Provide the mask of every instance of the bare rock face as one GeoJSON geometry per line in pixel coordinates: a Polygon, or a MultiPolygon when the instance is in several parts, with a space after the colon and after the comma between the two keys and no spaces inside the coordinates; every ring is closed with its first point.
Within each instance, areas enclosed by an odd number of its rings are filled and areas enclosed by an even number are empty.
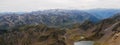
{"type": "Polygon", "coordinates": [[[118,45],[120,42],[118,41],[117,40],[119,40],[119,37],[120,36],[119,33],[120,33],[120,29],[119,29],[120,28],[120,22],[113,24],[111,27],[107,28],[104,30],[104,35],[99,40],[96,41],[102,44],[101,45],[118,45]],[[116,40],[116,39],[118,39],[116,40]]]}
{"type": "Polygon", "coordinates": [[[99,28],[95,28],[98,30],[94,30],[95,34],[89,38],[93,38],[91,39],[97,42],[96,43],[95,45],[119,45],[120,41],[117,40],[120,40],[119,38],[120,34],[119,36],[120,31],[119,27],[120,29],[120,15],[118,14],[112,17],[113,18],[106,19],[99,23],[98,25],[100,25],[99,28]],[[119,17],[119,18],[118,19],[118,17],[119,17]],[[96,32],[97,32],[97,33],[96,34],[96,32]]]}
{"type": "MultiPolygon", "coordinates": [[[[76,33],[75,33],[72,31],[70,32],[74,33],[73,35],[78,35],[77,33],[79,33],[79,35],[80,36],[84,36],[84,39],[81,39],[78,37],[76,40],[77,41],[83,40],[81,41],[85,40],[89,41],[90,40],[95,41],[95,45],[119,45],[120,41],[119,42],[120,38],[119,40],[120,33],[119,35],[120,31],[120,17],[119,13],[114,16],[110,18],[104,20],[96,24],[88,23],[86,23],[86,22],[80,25],[74,25],[78,27],[76,28],[81,28],[78,30],[76,30],[76,33]],[[84,31],[81,31],[82,30],[84,31]],[[80,33],[81,32],[83,33],[80,33]]],[[[73,36],[76,37],[78,36],[73,36]]]]}

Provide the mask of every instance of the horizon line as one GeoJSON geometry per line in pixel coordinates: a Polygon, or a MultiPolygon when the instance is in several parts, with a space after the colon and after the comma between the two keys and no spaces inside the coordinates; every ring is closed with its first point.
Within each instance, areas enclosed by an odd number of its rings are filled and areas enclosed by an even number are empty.
{"type": "Polygon", "coordinates": [[[40,11],[51,10],[84,10],[82,11],[87,10],[96,10],[94,9],[98,10],[103,9],[108,9],[119,10],[120,8],[97,8],[85,9],[78,9],[76,8],[72,9],[74,8],[70,9],[68,7],[68,9],[56,8],[51,9],[53,8],[49,9],[41,9],[28,11],[23,10],[25,11],[0,11],[0,13],[20,13],[18,12],[24,13],[29,12],[27,13],[32,12],[40,11]]]}

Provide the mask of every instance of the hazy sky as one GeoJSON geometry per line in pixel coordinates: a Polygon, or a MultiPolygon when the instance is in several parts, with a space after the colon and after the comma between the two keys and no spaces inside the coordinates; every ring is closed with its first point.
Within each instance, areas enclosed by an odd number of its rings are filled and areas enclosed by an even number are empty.
{"type": "Polygon", "coordinates": [[[19,12],[24,11],[32,11],[46,9],[57,9],[55,8],[64,9],[86,9],[101,8],[120,8],[120,0],[0,0],[0,12],[10,12],[10,11],[14,12],[18,11],[17,12],[21,11],[19,12]]]}

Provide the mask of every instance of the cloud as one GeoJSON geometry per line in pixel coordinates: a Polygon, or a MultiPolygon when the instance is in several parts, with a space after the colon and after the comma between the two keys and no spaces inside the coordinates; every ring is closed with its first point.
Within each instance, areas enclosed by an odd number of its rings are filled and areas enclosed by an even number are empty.
{"type": "Polygon", "coordinates": [[[120,1],[118,0],[0,0],[0,12],[11,11],[30,11],[44,9],[57,9],[55,8],[69,9],[73,8],[76,9],[85,9],[100,8],[120,8],[120,4],[119,6],[120,2],[119,4],[120,1]]]}

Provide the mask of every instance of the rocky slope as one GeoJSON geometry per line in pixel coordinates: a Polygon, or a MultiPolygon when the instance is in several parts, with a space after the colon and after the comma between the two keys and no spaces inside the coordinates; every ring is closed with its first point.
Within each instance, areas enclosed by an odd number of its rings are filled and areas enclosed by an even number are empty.
{"type": "Polygon", "coordinates": [[[67,32],[70,32],[67,34],[71,36],[67,36],[70,37],[72,36],[73,37],[68,39],[70,40],[75,41],[87,40],[88,42],[90,40],[91,41],[95,41],[95,45],[119,45],[120,41],[119,42],[120,38],[119,39],[120,33],[119,35],[120,32],[120,14],[119,13],[114,16],[110,18],[104,20],[96,24],[91,23],[90,21],[86,21],[85,23],[81,24],[77,24],[73,25],[76,27],[72,28],[74,29],[67,32]]]}
{"type": "Polygon", "coordinates": [[[89,30],[91,31],[88,30],[89,31],[85,34],[87,34],[90,36],[85,38],[87,39],[85,40],[91,40],[96,41],[96,44],[94,45],[119,45],[120,41],[117,40],[120,40],[119,35],[120,37],[119,32],[120,34],[120,14],[119,13],[114,16],[110,18],[106,19],[102,21],[98,24],[96,24],[95,27],[93,25],[92,29],[93,27],[94,29],[89,30]],[[90,32],[92,33],[87,33],[90,32]],[[92,31],[90,30],[94,30],[92,31]],[[90,34],[91,35],[89,35],[89,34],[90,34]]]}
{"type": "Polygon", "coordinates": [[[41,24],[42,25],[29,25],[21,27],[16,30],[13,30],[1,35],[0,36],[0,45],[66,45],[64,35],[66,32],[67,31],[55,28],[50,28],[46,26],[41,24]]]}
{"type": "Polygon", "coordinates": [[[120,33],[120,14],[119,13],[117,14],[109,20],[112,20],[112,21],[109,21],[105,23],[109,23],[110,22],[110,24],[109,24],[110,26],[107,27],[106,25],[106,29],[103,30],[104,34],[99,40],[98,42],[102,42],[103,44],[102,45],[104,44],[105,45],[107,43],[108,45],[119,45],[120,41],[117,40],[120,40],[120,38],[119,37],[120,35],[119,34],[120,33]],[[112,24],[111,26],[110,24],[112,24]],[[107,42],[105,43],[105,42],[107,42]]]}

